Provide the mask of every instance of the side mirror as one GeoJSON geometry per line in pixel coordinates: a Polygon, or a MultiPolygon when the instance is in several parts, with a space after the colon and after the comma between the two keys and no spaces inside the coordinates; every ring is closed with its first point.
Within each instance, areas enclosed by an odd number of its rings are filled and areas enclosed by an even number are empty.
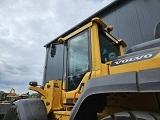
{"type": "Polygon", "coordinates": [[[34,87],[38,86],[38,83],[36,81],[33,81],[29,82],[30,87],[31,86],[35,86],[34,87]]]}
{"type": "Polygon", "coordinates": [[[51,44],[51,52],[50,53],[52,58],[54,58],[54,57],[56,54],[56,46],[53,44],[51,44]]]}

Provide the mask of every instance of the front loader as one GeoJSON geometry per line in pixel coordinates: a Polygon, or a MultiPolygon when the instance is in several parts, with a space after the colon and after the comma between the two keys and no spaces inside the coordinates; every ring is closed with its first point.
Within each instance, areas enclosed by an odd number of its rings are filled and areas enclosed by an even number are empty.
{"type": "Polygon", "coordinates": [[[12,107],[5,116],[4,120],[81,120],[153,120],[160,120],[160,46],[160,39],[154,40],[134,46],[125,55],[124,48],[127,44],[121,39],[118,40],[110,34],[112,27],[108,26],[100,19],[96,17],[89,21],[85,21],[58,37],[56,39],[45,45],[46,49],[46,57],[44,73],[43,85],[39,86],[36,82],[30,82],[30,90],[36,91],[41,95],[41,99],[25,99],[16,101],[12,107]]]}

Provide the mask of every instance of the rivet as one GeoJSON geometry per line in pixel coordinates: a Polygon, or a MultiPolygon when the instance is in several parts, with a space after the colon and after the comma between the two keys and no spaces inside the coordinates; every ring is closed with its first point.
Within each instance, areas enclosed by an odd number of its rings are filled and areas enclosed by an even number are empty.
{"type": "Polygon", "coordinates": [[[48,83],[47,88],[50,88],[50,85],[48,83]]]}
{"type": "Polygon", "coordinates": [[[48,106],[51,104],[47,101],[46,104],[48,106]]]}

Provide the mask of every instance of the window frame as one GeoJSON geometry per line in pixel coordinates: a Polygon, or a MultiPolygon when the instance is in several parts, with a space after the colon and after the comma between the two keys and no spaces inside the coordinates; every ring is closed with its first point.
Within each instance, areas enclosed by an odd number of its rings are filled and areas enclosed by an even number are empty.
{"type": "Polygon", "coordinates": [[[82,31],[77,34],[76,34],[68,39],[66,40],[67,46],[67,59],[66,74],[66,87],[65,91],[67,92],[68,91],[76,90],[77,88],[80,84],[82,80],[86,73],[90,71],[91,69],[91,48],[90,50],[91,46],[91,44],[90,46],[91,42],[90,38],[91,40],[90,31],[91,33],[90,27],[82,31]],[[87,53],[88,51],[87,55],[88,53],[88,70],[86,70],[83,76],[80,80],[79,84],[75,87],[75,89],[70,90],[69,87],[69,64],[70,60],[69,62],[69,56],[70,42],[83,33],[86,32],[87,32],[87,38],[88,44],[88,48],[87,53]]]}

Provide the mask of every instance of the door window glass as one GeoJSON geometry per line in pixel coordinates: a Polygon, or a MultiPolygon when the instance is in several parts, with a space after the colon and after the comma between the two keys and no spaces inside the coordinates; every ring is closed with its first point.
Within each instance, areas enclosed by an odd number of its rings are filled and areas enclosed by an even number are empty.
{"type": "Polygon", "coordinates": [[[88,41],[89,35],[88,30],[85,31],[79,34],[72,38],[68,41],[69,45],[68,48],[69,46],[68,53],[68,86],[67,86],[69,91],[72,90],[76,89],[80,83],[85,74],[89,69],[89,65],[88,48],[88,41]]]}

